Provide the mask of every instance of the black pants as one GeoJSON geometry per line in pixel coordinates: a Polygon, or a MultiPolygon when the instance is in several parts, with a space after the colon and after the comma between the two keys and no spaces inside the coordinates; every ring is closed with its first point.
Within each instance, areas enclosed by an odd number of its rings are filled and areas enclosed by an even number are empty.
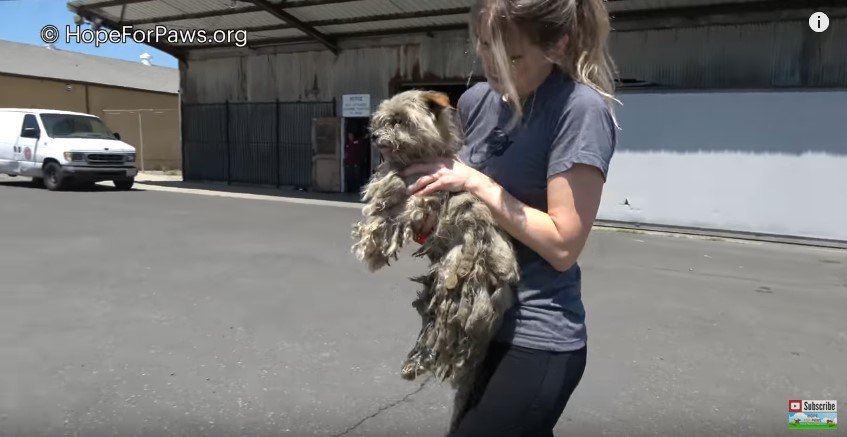
{"type": "Polygon", "coordinates": [[[351,165],[345,164],[345,178],[346,192],[351,193],[358,192],[361,187],[361,170],[360,166],[356,165],[351,165]]]}
{"type": "Polygon", "coordinates": [[[478,376],[465,414],[451,437],[542,436],[553,436],[553,430],[571,395],[581,379],[586,365],[587,347],[571,352],[558,353],[531,349],[500,343],[492,343],[478,376]]]}

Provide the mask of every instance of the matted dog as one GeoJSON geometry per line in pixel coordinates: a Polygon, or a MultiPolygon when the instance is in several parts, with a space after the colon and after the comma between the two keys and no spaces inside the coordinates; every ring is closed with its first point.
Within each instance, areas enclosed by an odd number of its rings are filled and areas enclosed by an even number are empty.
{"type": "Polygon", "coordinates": [[[423,284],[413,304],[422,318],[422,327],[416,342],[401,368],[401,375],[410,381],[427,372],[449,382],[456,392],[450,429],[454,428],[464,412],[476,371],[484,358],[490,341],[499,327],[503,314],[514,302],[514,287],[518,280],[518,268],[514,251],[508,235],[497,227],[488,207],[470,193],[437,192],[424,197],[409,196],[406,185],[415,180],[405,180],[399,173],[411,163],[442,158],[454,158],[463,141],[455,114],[446,95],[429,91],[406,91],[382,102],[371,118],[370,127],[373,145],[379,149],[384,160],[363,190],[363,220],[353,227],[354,254],[374,271],[397,259],[397,253],[413,236],[413,229],[420,229],[427,217],[432,214],[438,218],[436,227],[414,255],[427,257],[430,262],[429,273],[411,280],[423,284]]]}

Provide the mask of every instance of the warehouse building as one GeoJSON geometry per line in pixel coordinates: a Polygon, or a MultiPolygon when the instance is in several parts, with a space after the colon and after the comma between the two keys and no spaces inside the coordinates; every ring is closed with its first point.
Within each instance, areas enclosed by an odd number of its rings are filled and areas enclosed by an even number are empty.
{"type": "MultiPolygon", "coordinates": [[[[618,118],[622,129],[599,217],[610,222],[799,237],[832,242],[847,242],[847,204],[842,193],[847,184],[847,131],[841,127],[847,110],[847,4],[839,0],[608,0],[614,31],[610,43],[620,74],[618,118]],[[819,33],[810,28],[809,17],[818,10],[828,14],[829,29],[819,33]]],[[[112,29],[127,25],[146,30],[158,25],[185,31],[244,30],[249,37],[245,45],[229,42],[155,44],[180,59],[184,173],[186,178],[307,187],[332,191],[342,190],[342,136],[363,130],[369,109],[398,91],[416,87],[446,91],[454,99],[481,75],[466,34],[469,0],[263,0],[241,1],[184,0],[178,3],[153,0],[83,0],[70,2],[69,8],[86,19],[112,29]]]]}
{"type": "Polygon", "coordinates": [[[151,58],[146,56],[138,62],[132,62],[56,49],[51,46],[44,47],[0,40],[0,107],[55,109],[85,113],[98,116],[114,131],[118,132],[123,140],[137,149],[138,166],[146,170],[167,170],[181,168],[181,155],[179,109],[179,72],[175,69],[151,65],[151,58]]]}

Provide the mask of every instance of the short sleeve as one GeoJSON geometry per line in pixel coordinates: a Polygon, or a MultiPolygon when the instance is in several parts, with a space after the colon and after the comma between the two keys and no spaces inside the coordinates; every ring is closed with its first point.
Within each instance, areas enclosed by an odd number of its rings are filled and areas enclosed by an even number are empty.
{"type": "Polygon", "coordinates": [[[605,180],[607,176],[610,162],[614,153],[616,141],[616,127],[610,112],[602,97],[592,89],[588,88],[579,95],[574,95],[555,123],[554,133],[548,162],[547,179],[568,170],[576,164],[582,164],[594,166],[600,170],[605,180]]]}
{"type": "Polygon", "coordinates": [[[467,106],[467,98],[465,97],[465,93],[463,93],[458,100],[456,107],[456,115],[462,131],[466,134],[467,124],[467,115],[468,111],[467,106]]]}
{"type": "Polygon", "coordinates": [[[478,83],[461,94],[456,105],[456,110],[463,130],[466,130],[469,120],[469,115],[472,109],[473,105],[475,105],[479,99],[478,94],[479,94],[478,83]]]}

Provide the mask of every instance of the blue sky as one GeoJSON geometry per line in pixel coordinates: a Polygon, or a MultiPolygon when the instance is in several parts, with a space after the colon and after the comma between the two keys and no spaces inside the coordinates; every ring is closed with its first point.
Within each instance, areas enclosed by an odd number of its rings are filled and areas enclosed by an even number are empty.
{"type": "Polygon", "coordinates": [[[39,33],[43,26],[51,24],[59,28],[62,36],[55,45],[58,49],[126,60],[140,63],[139,55],[146,52],[153,56],[152,61],[155,65],[177,68],[177,60],[171,56],[151,47],[130,41],[125,44],[105,43],[96,48],[94,44],[84,44],[78,43],[66,44],[64,40],[65,25],[74,25],[73,20],[74,14],[67,9],[66,0],[0,0],[0,17],[4,18],[0,29],[0,40],[5,40],[37,45],[44,45],[39,33]]]}

